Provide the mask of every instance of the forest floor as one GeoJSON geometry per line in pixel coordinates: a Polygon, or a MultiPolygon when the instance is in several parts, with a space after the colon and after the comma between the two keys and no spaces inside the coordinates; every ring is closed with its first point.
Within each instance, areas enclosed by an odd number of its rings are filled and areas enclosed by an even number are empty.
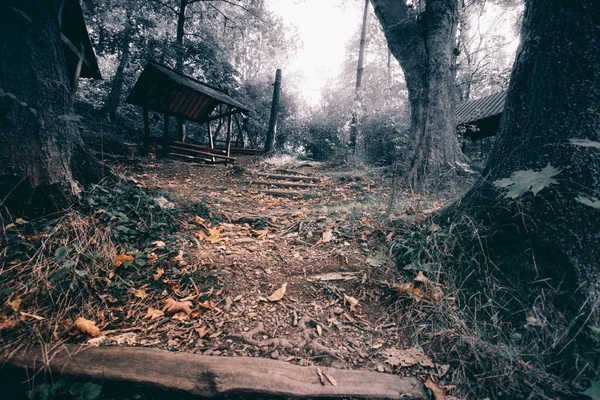
{"type": "MultiPolygon", "coordinates": [[[[338,167],[312,162],[271,163],[240,157],[235,167],[220,166],[212,167],[172,160],[132,159],[127,162],[108,162],[115,171],[150,193],[164,193],[157,200],[161,208],[175,209],[201,203],[209,210],[208,215],[188,217],[168,239],[154,241],[138,263],[140,251],[131,248],[110,250],[115,263],[107,276],[101,278],[109,287],[97,291],[87,301],[84,324],[78,323],[66,313],[55,316],[42,315],[44,308],[33,309],[33,301],[23,301],[19,295],[9,294],[5,303],[32,323],[47,318],[55,324],[53,336],[61,342],[150,347],[215,356],[267,357],[305,366],[311,365],[415,375],[425,380],[431,375],[443,382],[450,366],[434,363],[435,355],[427,355],[397,326],[399,294],[427,301],[426,290],[418,285],[430,285],[438,295],[444,290],[421,274],[399,275],[389,248],[395,234],[389,227],[390,221],[420,222],[447,200],[398,191],[393,210],[389,210],[391,179],[376,169],[338,167]],[[295,196],[268,195],[264,191],[275,190],[262,183],[270,178],[261,174],[285,174],[289,178],[276,180],[279,184],[298,183],[294,178],[309,177],[309,188],[294,188],[295,196]]],[[[0,331],[14,327],[9,312],[1,318],[0,331]]]]}

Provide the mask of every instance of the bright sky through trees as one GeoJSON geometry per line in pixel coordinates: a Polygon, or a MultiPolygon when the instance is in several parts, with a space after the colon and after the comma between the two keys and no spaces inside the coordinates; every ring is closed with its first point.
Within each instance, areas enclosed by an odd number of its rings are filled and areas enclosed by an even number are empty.
{"type": "Polygon", "coordinates": [[[284,80],[286,75],[298,77],[301,81],[297,83],[302,95],[309,104],[316,105],[320,99],[321,89],[327,80],[333,78],[340,72],[341,66],[346,56],[346,47],[353,34],[358,34],[361,21],[361,12],[362,2],[346,2],[342,5],[339,0],[306,0],[302,1],[286,0],[269,0],[269,7],[283,18],[284,23],[296,26],[303,42],[303,46],[295,57],[290,59],[290,63],[284,67],[284,80]]]}

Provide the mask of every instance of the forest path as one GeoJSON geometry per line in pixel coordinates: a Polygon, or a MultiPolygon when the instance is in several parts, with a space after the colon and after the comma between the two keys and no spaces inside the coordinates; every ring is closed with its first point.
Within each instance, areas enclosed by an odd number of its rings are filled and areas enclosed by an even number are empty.
{"type": "MultiPolygon", "coordinates": [[[[269,357],[302,365],[318,365],[386,371],[385,351],[388,346],[401,346],[402,336],[394,327],[394,315],[386,310],[391,304],[389,292],[372,279],[369,264],[378,265],[371,241],[386,208],[379,197],[387,189],[381,179],[368,177],[364,170],[345,173],[330,171],[318,164],[307,164],[293,171],[272,169],[259,171],[262,166],[246,164],[242,167],[206,167],[195,164],[165,160],[145,163],[123,171],[145,188],[163,190],[176,205],[188,202],[204,202],[212,212],[224,217],[228,222],[214,223],[199,221],[190,224],[196,238],[178,272],[189,277],[206,302],[214,302],[214,308],[195,318],[172,318],[149,331],[140,344],[209,355],[269,357]],[[268,195],[270,181],[277,185],[307,183],[307,187],[293,187],[294,197],[268,195]],[[276,303],[266,299],[285,283],[287,287],[284,297],[276,303]],[[273,180],[264,173],[284,175],[273,180]],[[314,179],[293,179],[305,175],[314,179]],[[357,299],[358,306],[349,307],[357,299]]],[[[186,276],[178,276],[180,285],[187,281],[186,276]]],[[[276,192],[290,192],[277,186],[276,192]]]]}

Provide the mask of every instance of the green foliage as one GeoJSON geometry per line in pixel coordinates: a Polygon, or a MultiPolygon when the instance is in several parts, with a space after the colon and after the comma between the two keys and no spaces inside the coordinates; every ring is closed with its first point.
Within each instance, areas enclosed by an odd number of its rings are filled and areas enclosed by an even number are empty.
{"type": "Polygon", "coordinates": [[[36,385],[35,388],[27,392],[27,395],[30,400],[49,400],[62,399],[85,400],[96,400],[100,395],[102,391],[102,386],[92,382],[80,383],[82,382],[77,382],[69,386],[63,379],[52,384],[44,383],[36,385]]]}
{"type": "Polygon", "coordinates": [[[506,188],[509,190],[505,195],[506,198],[516,199],[530,190],[535,196],[542,190],[553,184],[559,184],[553,177],[557,176],[561,171],[556,169],[549,164],[545,168],[539,171],[527,170],[522,170],[514,172],[510,177],[494,181],[494,185],[500,188],[506,188]]]}

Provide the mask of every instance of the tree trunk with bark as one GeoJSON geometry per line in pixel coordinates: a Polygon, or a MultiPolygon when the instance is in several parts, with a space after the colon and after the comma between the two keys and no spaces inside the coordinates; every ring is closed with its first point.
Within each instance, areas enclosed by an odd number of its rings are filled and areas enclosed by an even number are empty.
{"type": "Polygon", "coordinates": [[[86,150],[79,134],[70,99],[70,87],[58,22],[59,0],[12,0],[0,6],[0,204],[16,212],[33,209],[37,212],[64,207],[72,201],[80,190],[80,184],[86,185],[100,179],[99,164],[86,150]]]}
{"type": "MultiPolygon", "coordinates": [[[[181,0],[178,15],[177,21],[176,40],[177,44],[176,53],[176,64],[175,68],[178,72],[183,73],[184,61],[184,54],[185,52],[183,43],[184,39],[185,29],[186,11],[189,1],[190,0],[181,0]]],[[[183,141],[185,140],[186,132],[186,128],[183,119],[177,117],[177,124],[178,140],[183,141]]]]}
{"type": "Polygon", "coordinates": [[[525,288],[522,301],[531,294],[552,293],[549,302],[570,325],[568,333],[556,347],[557,353],[577,343],[581,345],[577,352],[584,357],[595,374],[599,374],[598,335],[588,328],[600,326],[600,143],[600,14],[596,0],[530,0],[526,4],[519,51],[515,62],[497,141],[482,177],[462,200],[441,214],[439,221],[456,221],[461,215],[475,221],[489,233],[483,240],[482,248],[500,273],[510,278],[511,286],[525,288]],[[515,181],[525,190],[531,182],[538,195],[529,190],[514,199],[507,198],[504,187],[515,181]],[[538,173],[549,166],[557,170],[553,181],[538,173]],[[518,176],[512,175],[518,171],[534,171],[533,177],[531,172],[518,176]]]}
{"type": "Polygon", "coordinates": [[[121,100],[125,77],[125,69],[129,61],[131,53],[130,47],[133,34],[133,22],[130,14],[129,16],[128,14],[125,28],[123,32],[121,48],[121,57],[115,75],[112,80],[111,89],[106,99],[103,112],[106,117],[111,121],[116,121],[116,116],[121,100]]]}
{"type": "Polygon", "coordinates": [[[371,0],[386,37],[390,51],[399,62],[406,80],[411,108],[411,130],[415,136],[414,149],[407,178],[408,182],[416,189],[424,188],[437,181],[450,170],[454,169],[459,147],[455,131],[454,103],[455,99],[454,79],[455,75],[454,56],[458,15],[457,0],[427,0],[424,12],[418,14],[403,1],[393,0],[371,0]]]}

